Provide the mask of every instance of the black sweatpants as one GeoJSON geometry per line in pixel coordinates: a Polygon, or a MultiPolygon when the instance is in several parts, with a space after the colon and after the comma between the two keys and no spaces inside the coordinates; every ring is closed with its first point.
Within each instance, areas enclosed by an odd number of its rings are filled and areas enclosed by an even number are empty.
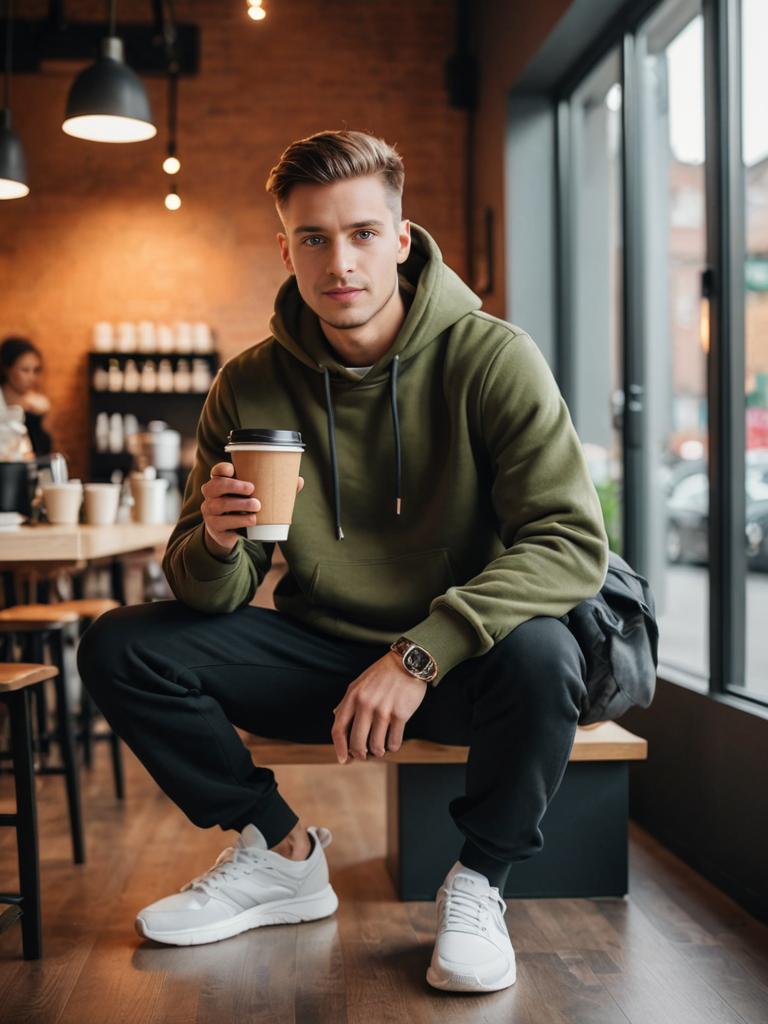
{"type": "MultiPolygon", "coordinates": [[[[232,725],[265,737],[312,743],[330,743],[335,709],[348,687],[364,669],[386,653],[388,647],[333,638],[277,611],[247,606],[229,614],[205,615],[172,600],[120,608],[103,615],[83,634],[77,659],[84,684],[113,729],[130,747],[164,791],[197,826],[240,830],[251,821],[261,830],[271,849],[293,829],[299,818],[279,793],[273,770],[255,765],[232,725]]],[[[459,859],[502,888],[511,863],[535,855],[544,846],[539,824],[565,773],[585,692],[582,651],[561,619],[537,616],[520,625],[485,655],[463,661],[426,692],[423,702],[405,726],[404,739],[419,738],[469,747],[465,791],[450,801],[448,810],[465,839],[459,859]]]]}

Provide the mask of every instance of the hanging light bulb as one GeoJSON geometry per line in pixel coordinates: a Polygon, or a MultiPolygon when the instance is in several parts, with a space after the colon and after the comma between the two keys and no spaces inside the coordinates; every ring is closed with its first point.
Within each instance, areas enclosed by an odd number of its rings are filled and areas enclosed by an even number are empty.
{"type": "Polygon", "coordinates": [[[169,191],[164,200],[165,207],[170,211],[177,211],[181,206],[181,199],[177,191],[177,186],[174,181],[170,186],[169,191]]]}
{"type": "Polygon", "coordinates": [[[167,111],[168,117],[168,132],[167,155],[162,165],[165,172],[170,175],[176,175],[181,170],[181,163],[177,156],[176,141],[177,109],[177,101],[178,89],[177,85],[178,65],[174,59],[169,66],[167,111]]]}
{"type": "Polygon", "coordinates": [[[115,35],[115,0],[110,1],[109,35],[102,40],[102,55],[95,63],[79,74],[71,85],[62,130],[70,136],[92,141],[115,143],[126,143],[142,141],[155,137],[157,130],[153,122],[147,94],[139,77],[124,62],[123,41],[115,35]]]}
{"type": "Polygon", "coordinates": [[[263,20],[266,16],[266,11],[262,5],[262,0],[248,0],[248,16],[254,21],[263,20]]]}
{"type": "Polygon", "coordinates": [[[12,25],[13,21],[12,0],[7,0],[6,11],[4,95],[3,106],[0,110],[0,200],[21,198],[27,195],[30,191],[26,181],[26,163],[22,145],[17,135],[11,127],[10,92],[12,41],[12,25]]]}

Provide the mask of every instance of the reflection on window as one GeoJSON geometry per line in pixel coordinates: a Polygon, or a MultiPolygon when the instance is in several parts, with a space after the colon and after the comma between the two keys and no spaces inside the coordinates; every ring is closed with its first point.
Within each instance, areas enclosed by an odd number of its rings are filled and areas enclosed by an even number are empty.
{"type": "Polygon", "coordinates": [[[618,54],[614,52],[590,73],[574,93],[570,103],[573,177],[573,307],[569,312],[573,330],[574,351],[572,361],[574,369],[570,407],[601,502],[611,549],[622,554],[623,461],[621,425],[623,363],[622,358],[622,309],[621,124],[622,97],[618,54]]]}
{"type": "Polygon", "coordinates": [[[648,525],[649,580],[656,596],[660,627],[659,662],[686,672],[694,684],[708,690],[708,491],[707,312],[701,301],[701,276],[706,260],[705,151],[703,29],[700,4],[667,0],[644,22],[637,37],[642,63],[642,128],[645,313],[646,420],[644,484],[639,500],[645,503],[644,518],[648,525]]]}
{"type": "Polygon", "coordinates": [[[742,134],[746,212],[745,311],[745,369],[747,492],[746,514],[747,576],[746,611],[746,689],[764,698],[768,697],[768,592],[768,433],[768,119],[766,115],[766,97],[768,93],[768,66],[764,43],[768,36],[768,6],[764,0],[742,0],[742,134]]]}

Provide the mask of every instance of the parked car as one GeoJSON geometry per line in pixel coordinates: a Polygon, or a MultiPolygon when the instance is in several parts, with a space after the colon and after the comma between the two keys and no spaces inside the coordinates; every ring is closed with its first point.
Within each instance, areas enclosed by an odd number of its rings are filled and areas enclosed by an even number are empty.
{"type": "MultiPolygon", "coordinates": [[[[699,471],[682,476],[672,490],[667,501],[666,553],[668,562],[703,564],[708,563],[708,517],[709,483],[707,473],[699,471]]],[[[745,548],[748,569],[768,571],[768,480],[763,467],[754,465],[747,469],[746,482],[745,548]]]]}

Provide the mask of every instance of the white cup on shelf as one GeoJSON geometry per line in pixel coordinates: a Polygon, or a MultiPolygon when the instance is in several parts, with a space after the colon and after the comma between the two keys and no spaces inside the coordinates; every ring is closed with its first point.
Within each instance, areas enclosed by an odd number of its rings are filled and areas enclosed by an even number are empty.
{"type": "Polygon", "coordinates": [[[133,518],[135,522],[157,524],[166,522],[166,493],[168,486],[168,480],[164,478],[149,478],[138,475],[132,475],[130,479],[131,494],[133,499],[133,518]]]}

